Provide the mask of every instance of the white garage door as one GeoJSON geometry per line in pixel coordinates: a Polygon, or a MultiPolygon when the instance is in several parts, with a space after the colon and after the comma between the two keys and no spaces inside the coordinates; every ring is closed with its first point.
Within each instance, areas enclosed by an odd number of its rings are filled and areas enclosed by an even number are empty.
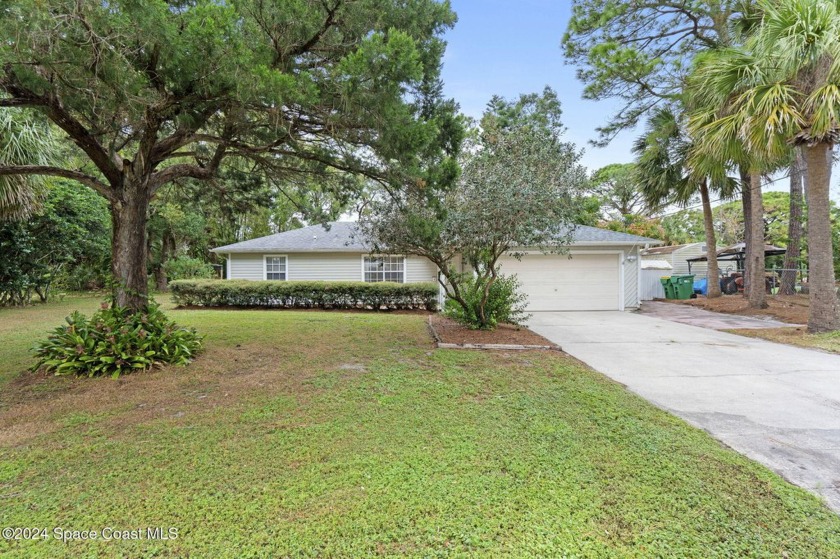
{"type": "Polygon", "coordinates": [[[504,257],[500,262],[502,274],[516,274],[524,291],[528,296],[528,311],[621,310],[620,267],[618,254],[612,254],[584,254],[560,255],[527,254],[519,261],[511,257],[504,257]]]}

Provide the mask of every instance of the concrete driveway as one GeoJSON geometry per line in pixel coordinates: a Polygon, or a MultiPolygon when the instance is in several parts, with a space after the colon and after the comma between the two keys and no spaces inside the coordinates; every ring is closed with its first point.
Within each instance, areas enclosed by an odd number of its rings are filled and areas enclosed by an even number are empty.
{"type": "Polygon", "coordinates": [[[734,449],[766,465],[790,481],[821,495],[834,510],[840,512],[840,356],[758,340],[629,312],[535,312],[528,327],[561,346],[563,350],[624,385],[656,405],[705,430],[734,449]]]}

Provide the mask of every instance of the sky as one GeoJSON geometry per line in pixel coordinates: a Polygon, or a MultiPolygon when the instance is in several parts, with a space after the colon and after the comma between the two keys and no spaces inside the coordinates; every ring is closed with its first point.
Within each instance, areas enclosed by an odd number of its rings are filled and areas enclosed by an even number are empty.
{"type": "Polygon", "coordinates": [[[458,23],[445,35],[448,45],[443,64],[444,93],[460,103],[462,112],[476,118],[480,116],[491,97],[496,94],[512,100],[522,93],[540,92],[547,84],[557,92],[563,106],[563,122],[568,127],[567,138],[585,150],[582,163],[592,171],[611,163],[632,162],[631,143],[640,132],[623,132],[607,148],[595,148],[587,143],[597,137],[596,127],[605,123],[619,105],[612,101],[591,101],[582,99],[582,85],[575,75],[575,68],[565,64],[560,43],[571,13],[571,2],[563,0],[452,0],[453,8],[458,15],[458,23]]]}
{"type": "MultiPolygon", "coordinates": [[[[567,0],[450,0],[459,22],[445,36],[448,46],[444,57],[442,74],[445,95],[458,101],[464,114],[478,119],[492,95],[497,94],[512,100],[522,93],[540,92],[547,84],[557,92],[563,106],[563,121],[568,129],[566,138],[585,151],[581,161],[591,172],[611,163],[632,162],[631,146],[634,139],[642,133],[643,123],[637,129],[620,133],[605,149],[590,146],[589,141],[597,138],[597,127],[606,123],[621,105],[615,100],[591,101],[582,99],[583,86],[576,76],[576,68],[566,64],[560,43],[571,13],[571,2],[567,0]]],[[[788,184],[783,176],[777,176],[764,190],[788,190],[788,184]]],[[[832,181],[831,195],[834,200],[840,201],[840,185],[836,164],[832,181]]]]}

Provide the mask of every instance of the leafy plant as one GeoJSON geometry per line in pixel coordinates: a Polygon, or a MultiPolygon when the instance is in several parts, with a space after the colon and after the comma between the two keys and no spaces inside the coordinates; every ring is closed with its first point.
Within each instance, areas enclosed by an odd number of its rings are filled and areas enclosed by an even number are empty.
{"type": "MultiPolygon", "coordinates": [[[[476,276],[485,288],[494,282],[501,259],[520,248],[547,253],[565,253],[570,245],[578,219],[586,216],[585,195],[589,190],[585,170],[579,163],[581,153],[573,143],[564,141],[560,102],[555,92],[547,87],[542,93],[526,94],[509,101],[497,96],[492,99],[478,129],[474,130],[461,158],[461,175],[453,187],[444,189],[414,188],[396,191],[392,189],[376,191],[360,216],[360,228],[373,247],[374,252],[421,256],[435,264],[440,271],[439,281],[448,299],[464,307],[463,313],[466,317],[474,312],[473,305],[463,298],[461,282],[476,276]]],[[[480,319],[482,329],[490,326],[490,322],[480,319]]]]}
{"type": "Polygon", "coordinates": [[[67,325],[56,328],[45,341],[40,342],[34,350],[38,362],[33,369],[53,372],[57,375],[98,376],[109,375],[117,379],[120,375],[164,364],[187,365],[202,348],[202,338],[192,329],[180,327],[172,321],[152,302],[144,312],[136,313],[124,307],[112,307],[103,302],[102,309],[88,318],[77,311],[66,318],[67,325]]]}
{"type": "Polygon", "coordinates": [[[68,180],[50,180],[45,187],[46,196],[39,204],[39,209],[26,220],[0,222],[0,296],[0,306],[28,305],[35,295],[44,303],[49,299],[53,289],[82,290],[103,286],[109,274],[108,263],[111,249],[110,232],[110,218],[106,202],[96,193],[73,186],[68,180]]]}
{"type": "Polygon", "coordinates": [[[191,279],[208,279],[214,276],[214,270],[212,265],[200,259],[187,256],[179,256],[166,262],[163,267],[165,274],[170,280],[191,279]]]}
{"type": "Polygon", "coordinates": [[[514,274],[510,276],[497,276],[495,280],[488,284],[488,280],[481,277],[471,277],[462,282],[465,305],[451,299],[447,299],[444,314],[471,329],[494,329],[499,323],[522,324],[529,316],[525,311],[527,296],[520,292],[520,282],[514,274]]]}
{"type": "Polygon", "coordinates": [[[247,307],[298,308],[393,310],[423,309],[436,310],[439,286],[433,283],[412,283],[337,281],[266,281],[258,282],[243,280],[181,280],[169,284],[174,300],[178,305],[215,307],[222,306],[247,307]]]}

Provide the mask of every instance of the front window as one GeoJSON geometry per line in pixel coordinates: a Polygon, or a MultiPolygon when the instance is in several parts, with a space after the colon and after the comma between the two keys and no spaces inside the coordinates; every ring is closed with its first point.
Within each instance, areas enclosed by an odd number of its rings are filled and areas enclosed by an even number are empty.
{"type": "Polygon", "coordinates": [[[364,282],[381,282],[386,281],[391,282],[404,283],[405,273],[405,258],[398,256],[366,256],[364,259],[364,282]]]}
{"type": "Polygon", "coordinates": [[[266,256],[265,260],[266,280],[286,280],[286,256],[266,256]]]}

